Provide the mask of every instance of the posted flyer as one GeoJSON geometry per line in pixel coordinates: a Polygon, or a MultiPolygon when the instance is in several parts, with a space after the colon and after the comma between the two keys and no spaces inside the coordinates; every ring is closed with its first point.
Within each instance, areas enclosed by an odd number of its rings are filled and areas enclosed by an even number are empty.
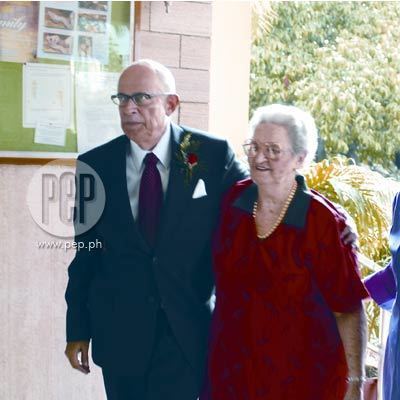
{"type": "Polygon", "coordinates": [[[108,44],[110,32],[111,12],[111,1],[80,1],[76,2],[60,1],[62,2],[53,1],[51,2],[40,2],[39,15],[37,52],[39,57],[61,60],[88,61],[92,62],[96,60],[103,64],[107,64],[109,56],[108,44]]]}

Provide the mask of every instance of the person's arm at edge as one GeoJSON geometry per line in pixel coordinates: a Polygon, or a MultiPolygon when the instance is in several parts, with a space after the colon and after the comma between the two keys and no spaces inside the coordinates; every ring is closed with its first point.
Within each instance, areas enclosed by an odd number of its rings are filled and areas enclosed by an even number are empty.
{"type": "Polygon", "coordinates": [[[385,268],[369,276],[364,279],[364,283],[372,299],[382,308],[388,311],[390,311],[393,305],[395,297],[397,292],[396,283],[393,271],[392,265],[390,262],[385,268]]]}
{"type": "MultiPolygon", "coordinates": [[[[392,261],[383,269],[365,278],[364,283],[372,299],[382,308],[389,311],[391,310],[397,294],[397,286],[393,268],[393,258],[392,261]]],[[[399,203],[400,193],[397,193],[393,201],[392,209],[393,219],[393,223],[397,222],[400,215],[400,201],[399,203]]]]}

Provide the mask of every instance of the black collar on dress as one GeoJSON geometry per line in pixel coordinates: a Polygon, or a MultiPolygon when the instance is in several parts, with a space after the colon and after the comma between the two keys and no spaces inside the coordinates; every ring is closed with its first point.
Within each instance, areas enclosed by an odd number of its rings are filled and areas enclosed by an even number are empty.
{"type": "MultiPolygon", "coordinates": [[[[296,179],[298,186],[295,194],[284,217],[283,224],[290,225],[299,228],[304,228],[306,221],[307,214],[311,199],[311,194],[302,175],[297,175],[296,179]]],[[[233,203],[233,206],[241,209],[252,215],[254,203],[257,199],[258,193],[257,185],[253,182],[249,186],[248,185],[233,203]]]]}

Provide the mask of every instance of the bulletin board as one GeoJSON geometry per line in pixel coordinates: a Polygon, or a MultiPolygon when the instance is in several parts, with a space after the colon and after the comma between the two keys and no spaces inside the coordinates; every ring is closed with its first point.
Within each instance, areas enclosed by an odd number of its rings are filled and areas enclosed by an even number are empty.
{"type": "MultiPolygon", "coordinates": [[[[78,78],[86,77],[92,88],[96,86],[96,78],[104,73],[115,73],[109,75],[115,75],[132,62],[133,1],[73,2],[11,2],[1,1],[0,6],[0,78],[0,158],[76,158],[78,151],[79,121],[77,121],[77,103],[85,104],[76,88],[78,78]],[[23,69],[32,64],[47,66],[67,66],[71,76],[71,123],[65,127],[65,141],[56,145],[37,142],[37,127],[25,127],[23,119],[25,103],[23,69]],[[48,43],[53,37],[64,39],[68,37],[69,43],[59,50],[58,44],[48,43]],[[97,50],[84,45],[94,45],[99,36],[97,50]],[[91,54],[87,58],[85,52],[97,52],[96,58],[91,54]],[[73,6],[77,9],[67,10],[73,6]],[[107,29],[107,40],[103,40],[106,36],[107,29]]],[[[110,93],[100,101],[110,101],[110,93]]]]}

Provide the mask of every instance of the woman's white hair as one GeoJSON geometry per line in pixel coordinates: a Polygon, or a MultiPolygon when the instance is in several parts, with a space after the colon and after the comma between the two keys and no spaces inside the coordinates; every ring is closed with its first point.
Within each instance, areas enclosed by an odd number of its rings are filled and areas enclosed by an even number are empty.
{"type": "Polygon", "coordinates": [[[142,59],[133,63],[132,66],[137,65],[144,66],[154,71],[163,87],[164,91],[172,94],[176,94],[176,86],[175,79],[173,75],[169,69],[160,63],[150,59],[142,59]]]}
{"type": "Polygon", "coordinates": [[[256,109],[249,123],[250,138],[252,137],[257,127],[263,123],[269,123],[285,127],[287,131],[292,147],[294,154],[305,154],[304,167],[308,166],[314,158],[318,147],[318,134],[314,119],[309,113],[294,106],[279,104],[273,104],[265,106],[256,109]]]}

